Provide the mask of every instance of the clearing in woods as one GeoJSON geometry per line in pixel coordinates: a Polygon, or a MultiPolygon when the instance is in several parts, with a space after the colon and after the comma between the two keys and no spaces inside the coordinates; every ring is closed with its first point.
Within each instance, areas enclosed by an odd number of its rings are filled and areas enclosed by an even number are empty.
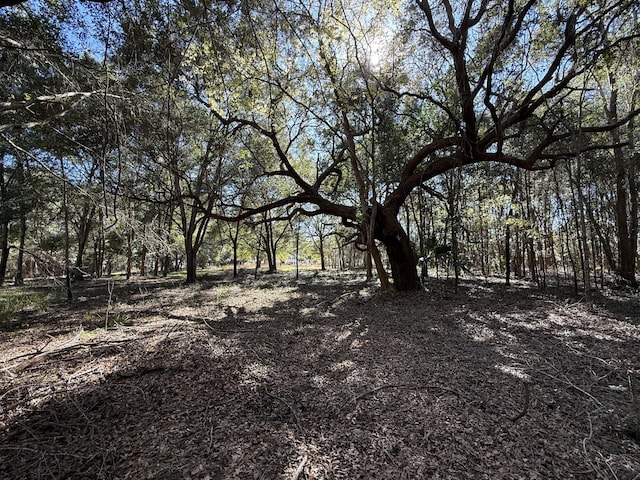
{"type": "Polygon", "coordinates": [[[51,305],[46,311],[24,309],[3,324],[0,339],[0,479],[411,479],[639,479],[640,470],[640,326],[638,293],[608,292],[596,294],[593,312],[565,293],[518,283],[508,289],[497,281],[465,281],[457,293],[445,282],[432,282],[426,292],[382,295],[360,278],[333,273],[305,277],[298,282],[281,275],[236,281],[214,276],[192,287],[153,278],[126,282],[89,281],[77,287],[75,303],[51,305]]]}

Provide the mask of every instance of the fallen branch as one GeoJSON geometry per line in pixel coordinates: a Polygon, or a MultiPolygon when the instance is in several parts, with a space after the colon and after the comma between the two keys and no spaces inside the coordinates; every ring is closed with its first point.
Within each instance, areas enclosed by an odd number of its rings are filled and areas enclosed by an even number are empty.
{"type": "Polygon", "coordinates": [[[298,480],[299,476],[303,473],[304,467],[308,459],[308,455],[306,454],[305,454],[302,459],[295,471],[294,471],[292,475],[291,480],[298,480]]]}
{"type": "Polygon", "coordinates": [[[316,304],[315,303],[315,308],[318,308],[326,304],[328,304],[328,308],[332,308],[333,307],[339,302],[343,299],[353,295],[355,293],[353,292],[347,292],[345,293],[340,295],[333,299],[331,299],[325,300],[316,304]]]}
{"type": "Polygon", "coordinates": [[[44,349],[50,344],[53,339],[54,338],[50,338],[44,345],[33,352],[31,352],[19,355],[5,361],[2,363],[8,363],[15,360],[26,357],[33,357],[43,353],[44,349]]]}
{"type": "Polygon", "coordinates": [[[160,367],[152,367],[144,368],[130,372],[115,372],[115,375],[121,378],[136,378],[141,377],[145,375],[157,373],[161,372],[162,373],[169,371],[170,372],[179,372],[186,371],[185,369],[176,367],[175,368],[158,366],[160,367]]]}
{"type": "Polygon", "coordinates": [[[341,408],[344,408],[347,404],[352,402],[355,406],[359,400],[382,390],[391,389],[395,388],[409,390],[425,390],[432,389],[450,393],[462,398],[469,399],[459,392],[449,388],[437,385],[426,385],[406,384],[402,384],[387,384],[376,387],[355,397],[350,402],[345,402],[341,408]]]}
{"type": "Polygon", "coordinates": [[[599,400],[590,393],[583,389],[579,387],[569,380],[567,376],[563,374],[563,376],[566,378],[562,379],[541,370],[538,370],[538,372],[550,378],[565,384],[588,397],[595,402],[598,406],[602,407],[604,405],[599,400]]]}
{"type": "Polygon", "coordinates": [[[124,340],[102,341],[90,343],[82,343],[66,347],[59,349],[55,349],[45,352],[41,350],[27,354],[20,355],[6,361],[5,364],[20,358],[30,357],[13,368],[13,374],[18,373],[51,357],[66,353],[68,352],[85,348],[100,347],[104,347],[132,342],[137,339],[128,339],[124,340]]]}

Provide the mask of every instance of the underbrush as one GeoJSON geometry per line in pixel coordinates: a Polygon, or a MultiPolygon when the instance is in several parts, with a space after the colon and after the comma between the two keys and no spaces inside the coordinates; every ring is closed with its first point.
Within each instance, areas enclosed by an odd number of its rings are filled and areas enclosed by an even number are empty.
{"type": "Polygon", "coordinates": [[[27,291],[23,289],[2,289],[0,292],[0,330],[7,330],[15,328],[15,323],[19,321],[19,313],[25,311],[37,311],[39,312],[46,311],[51,301],[50,294],[43,292],[39,292],[27,291]]]}

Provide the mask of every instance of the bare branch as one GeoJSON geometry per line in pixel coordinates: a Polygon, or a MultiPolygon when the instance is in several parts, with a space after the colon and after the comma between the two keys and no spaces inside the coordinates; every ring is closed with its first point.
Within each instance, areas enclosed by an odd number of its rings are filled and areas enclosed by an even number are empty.
{"type": "MultiPolygon", "coordinates": [[[[8,7],[18,5],[22,3],[24,3],[28,0],[0,0],[0,8],[8,7]]],[[[113,0],[83,0],[86,1],[97,3],[108,3],[113,0]]]]}

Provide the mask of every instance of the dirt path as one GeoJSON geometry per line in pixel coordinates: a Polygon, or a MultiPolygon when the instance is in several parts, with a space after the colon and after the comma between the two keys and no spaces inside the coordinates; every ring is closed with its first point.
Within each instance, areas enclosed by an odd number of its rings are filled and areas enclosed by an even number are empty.
{"type": "Polygon", "coordinates": [[[637,296],[598,296],[595,312],[589,312],[574,299],[517,285],[507,290],[497,283],[469,282],[457,294],[444,284],[433,284],[429,292],[381,296],[360,280],[336,275],[313,276],[298,284],[282,277],[239,283],[209,281],[192,288],[149,281],[116,285],[109,310],[106,284],[88,283],[76,305],[26,314],[13,331],[0,333],[0,473],[1,479],[453,479],[640,479],[640,403],[637,396],[640,384],[640,310],[637,296]]]}

